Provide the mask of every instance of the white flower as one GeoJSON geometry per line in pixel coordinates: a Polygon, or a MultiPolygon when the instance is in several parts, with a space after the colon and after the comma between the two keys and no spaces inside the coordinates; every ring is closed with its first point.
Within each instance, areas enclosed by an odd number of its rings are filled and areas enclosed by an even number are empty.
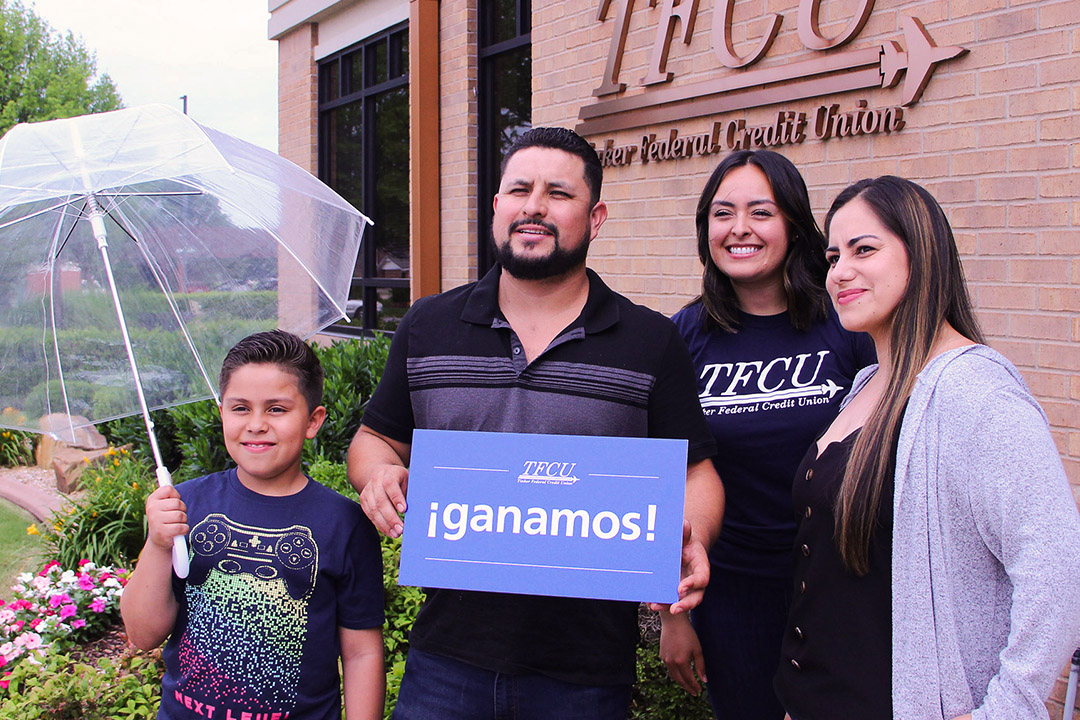
{"type": "Polygon", "coordinates": [[[17,582],[25,585],[31,582],[34,576],[30,572],[25,572],[17,575],[17,582]]]}
{"type": "Polygon", "coordinates": [[[11,642],[7,642],[0,646],[0,656],[7,658],[11,657],[16,650],[16,646],[11,642]]]}
{"type": "Polygon", "coordinates": [[[110,577],[110,578],[106,580],[101,584],[105,587],[114,588],[122,588],[121,582],[114,577],[110,577]]]}

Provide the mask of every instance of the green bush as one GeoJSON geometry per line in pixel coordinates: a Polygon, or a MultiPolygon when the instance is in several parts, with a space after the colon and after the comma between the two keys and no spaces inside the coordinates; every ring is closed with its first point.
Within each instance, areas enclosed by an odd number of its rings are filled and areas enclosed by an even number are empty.
{"type": "Polygon", "coordinates": [[[363,413],[384,369],[390,342],[388,337],[381,335],[361,341],[355,340],[338,341],[329,346],[314,348],[324,371],[324,405],[327,410],[327,418],[315,439],[305,443],[305,461],[310,462],[320,459],[343,462],[352,438],[359,426],[363,413]]]}
{"type": "Polygon", "coordinates": [[[81,497],[68,499],[70,504],[63,510],[54,514],[42,533],[50,559],[56,560],[64,567],[76,567],[81,559],[88,559],[99,565],[133,567],[144,542],[146,533],[145,499],[157,484],[149,465],[134,458],[125,450],[110,449],[103,466],[86,467],[80,479],[85,491],[81,497]]]}
{"type": "MultiPolygon", "coordinates": [[[[109,443],[116,447],[130,446],[132,455],[153,467],[154,459],[143,416],[138,414],[103,423],[97,426],[109,443]]],[[[155,436],[166,467],[170,469],[178,469],[183,460],[183,456],[176,444],[176,424],[173,413],[163,409],[150,412],[154,428],[155,436]]]]}
{"type": "Polygon", "coordinates": [[[36,435],[30,433],[16,430],[2,430],[0,434],[0,465],[11,467],[30,464],[34,461],[33,449],[36,435]]]}
{"type": "Polygon", "coordinates": [[[115,659],[103,658],[92,664],[78,660],[73,654],[48,654],[41,667],[26,662],[19,664],[4,679],[8,682],[7,692],[0,690],[0,720],[150,720],[156,718],[160,701],[162,664],[156,653],[128,655],[115,659]]]}
{"type": "Polygon", "coordinates": [[[227,453],[223,438],[219,410],[212,399],[169,408],[168,413],[171,417],[175,434],[173,440],[182,459],[180,465],[174,472],[174,481],[179,482],[226,469],[235,464],[227,453]]]}
{"type": "Polygon", "coordinates": [[[684,690],[668,676],[666,666],[659,657],[658,640],[648,638],[646,633],[637,648],[637,682],[633,689],[629,720],[712,720],[713,714],[705,694],[695,697],[684,690]]]}

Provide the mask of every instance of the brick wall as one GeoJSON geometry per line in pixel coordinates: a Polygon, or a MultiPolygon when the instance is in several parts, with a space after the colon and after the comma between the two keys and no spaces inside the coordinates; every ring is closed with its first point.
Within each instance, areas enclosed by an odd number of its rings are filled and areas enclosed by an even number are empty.
{"type": "Polygon", "coordinates": [[[440,86],[441,224],[441,263],[442,289],[449,289],[477,279],[476,265],[475,229],[477,221],[476,187],[477,183],[477,56],[477,13],[475,0],[443,0],[440,4],[440,86]]]}
{"type": "Polygon", "coordinates": [[[298,27],[279,39],[278,50],[279,99],[278,103],[279,127],[279,154],[313,174],[317,172],[317,129],[318,75],[313,50],[317,42],[317,24],[307,24],[298,27]]]}

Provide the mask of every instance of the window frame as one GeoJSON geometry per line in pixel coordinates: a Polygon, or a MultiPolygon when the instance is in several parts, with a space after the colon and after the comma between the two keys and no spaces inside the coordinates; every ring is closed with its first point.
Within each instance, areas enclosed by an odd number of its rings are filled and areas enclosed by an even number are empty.
{"type": "Polygon", "coordinates": [[[497,109],[494,102],[496,76],[492,70],[497,59],[505,55],[528,48],[531,56],[531,0],[514,0],[516,16],[515,21],[516,37],[490,43],[490,39],[495,33],[497,0],[478,0],[477,65],[478,91],[477,204],[476,251],[478,277],[482,277],[495,263],[495,253],[491,243],[492,199],[497,192],[500,174],[498,140],[494,115],[497,109]]]}
{"type": "MultiPolygon", "coordinates": [[[[317,134],[317,154],[318,178],[332,187],[330,175],[334,148],[330,141],[332,111],[360,102],[362,131],[361,188],[360,210],[366,214],[375,205],[375,181],[371,174],[375,154],[376,98],[384,93],[404,87],[410,91],[408,62],[407,58],[409,21],[394,24],[318,61],[317,134]],[[374,83],[375,66],[374,57],[381,42],[387,46],[387,80],[374,83]],[[364,76],[357,89],[353,89],[351,59],[357,53],[362,53],[364,76]],[[325,87],[324,69],[336,63],[338,88],[333,94],[325,87]],[[332,94],[333,100],[322,100],[332,94]]],[[[378,229],[370,226],[365,229],[365,240],[361,244],[361,275],[352,275],[350,298],[357,289],[363,302],[359,326],[333,324],[323,330],[322,334],[346,336],[370,336],[377,332],[392,332],[378,328],[378,306],[377,291],[384,288],[409,290],[412,282],[411,257],[409,272],[405,278],[383,278],[377,276],[377,247],[370,234],[378,229]]],[[[332,71],[327,70],[325,77],[331,77],[332,71]]]]}

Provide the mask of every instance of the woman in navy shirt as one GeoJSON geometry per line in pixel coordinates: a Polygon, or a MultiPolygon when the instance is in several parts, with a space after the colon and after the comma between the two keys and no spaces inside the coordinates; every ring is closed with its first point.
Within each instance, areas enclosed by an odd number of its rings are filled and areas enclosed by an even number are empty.
{"type": "Polygon", "coordinates": [[[825,290],[825,242],[812,213],[805,184],[794,164],[773,151],[733,152],[718,165],[701,192],[696,214],[698,249],[704,268],[702,293],[673,318],[692,354],[697,371],[700,402],[719,449],[713,461],[725,487],[727,502],[722,534],[710,553],[712,578],[701,605],[691,613],[692,624],[683,616],[664,615],[661,654],[673,678],[689,692],[701,692],[698,677],[708,681],[709,698],[719,720],[782,720],[785,713],[771,688],[791,597],[791,550],[796,530],[791,503],[792,477],[807,447],[834,416],[858,369],[874,361],[873,346],[868,337],[845,332],[830,308],[825,290]]]}

